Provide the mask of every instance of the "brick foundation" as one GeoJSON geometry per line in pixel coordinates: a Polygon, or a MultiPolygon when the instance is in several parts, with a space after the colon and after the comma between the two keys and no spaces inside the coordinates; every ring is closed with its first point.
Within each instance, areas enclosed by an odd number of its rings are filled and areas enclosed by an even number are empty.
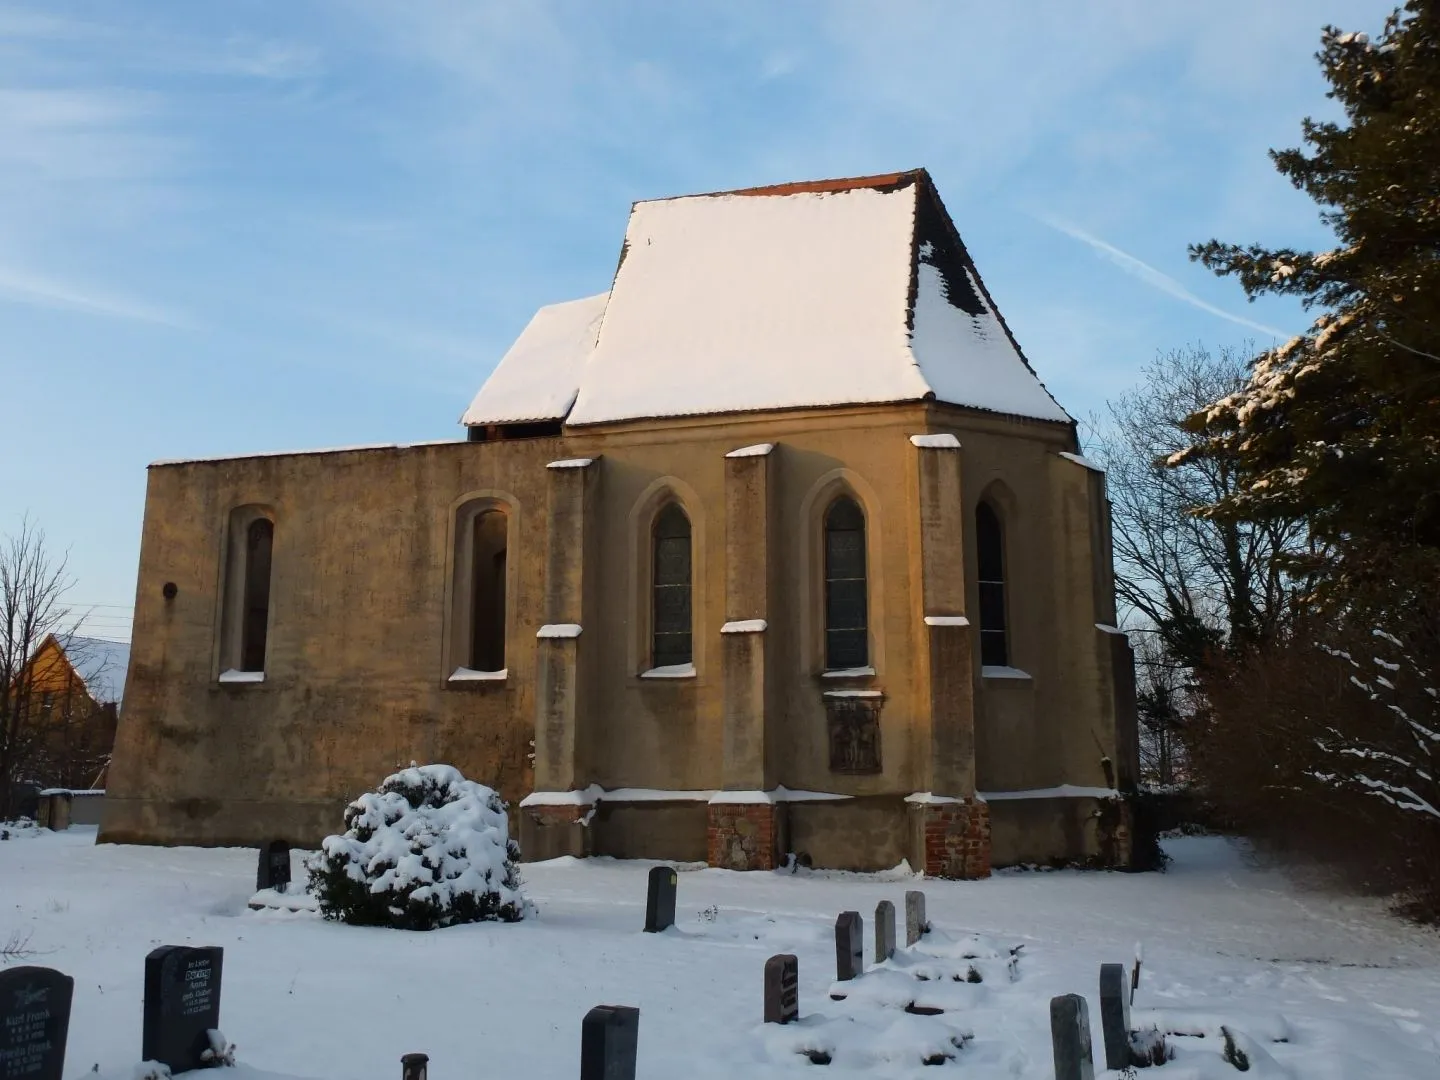
{"type": "Polygon", "coordinates": [[[562,805],[533,805],[519,809],[520,842],[523,861],[541,861],[565,855],[584,857],[592,854],[592,834],[586,823],[591,810],[590,806],[562,805]]]}
{"type": "Polygon", "coordinates": [[[921,850],[916,853],[927,877],[955,879],[976,879],[991,876],[991,830],[988,804],[975,799],[966,799],[957,802],[911,804],[921,850]]]}
{"type": "Polygon", "coordinates": [[[707,841],[707,862],[711,866],[735,870],[770,870],[776,867],[783,852],[780,834],[781,813],[774,803],[710,804],[708,808],[707,841]]]}

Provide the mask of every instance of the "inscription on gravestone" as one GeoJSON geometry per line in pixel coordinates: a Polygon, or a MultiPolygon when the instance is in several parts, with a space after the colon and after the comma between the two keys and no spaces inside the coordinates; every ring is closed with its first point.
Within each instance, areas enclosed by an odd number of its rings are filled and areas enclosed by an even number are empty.
{"type": "Polygon", "coordinates": [[[1131,1066],[1129,1002],[1130,992],[1128,976],[1122,964],[1102,964],[1099,982],[1102,1031],[1107,1069],[1119,1070],[1131,1066]]]}
{"type": "Polygon", "coordinates": [[[929,928],[926,913],[926,902],[924,893],[917,890],[906,891],[905,898],[906,928],[906,941],[907,947],[914,945],[929,928]]]}
{"type": "Polygon", "coordinates": [[[1094,1080],[1094,1071],[1087,1003],[1082,995],[1071,994],[1052,998],[1050,1007],[1053,1057],[1056,1080],[1094,1080]]]}
{"type": "Polygon", "coordinates": [[[209,1065],[202,1055],[210,1048],[209,1031],[219,1028],[223,950],[219,947],[161,946],[146,956],[145,971],[142,1059],[164,1063],[175,1073],[209,1065]]]}
{"type": "Polygon", "coordinates": [[[650,869],[648,881],[646,919],[644,928],[645,932],[660,932],[674,925],[677,888],[677,874],[674,868],[667,866],[658,866],[650,869]]]}
{"type": "Polygon", "coordinates": [[[798,958],[792,954],[780,954],[767,959],[764,971],[764,1022],[784,1024],[797,1020],[799,1015],[798,1002],[798,958]]]}
{"type": "Polygon", "coordinates": [[[284,893],[291,881],[291,866],[290,845],[282,840],[276,840],[261,848],[258,861],[256,891],[271,889],[284,893]]]}
{"type": "Polygon", "coordinates": [[[582,1022],[581,1080],[635,1080],[637,1056],[639,1008],[601,1005],[591,1009],[582,1022]]]}
{"type": "Polygon", "coordinates": [[[888,900],[882,900],[877,904],[875,916],[875,963],[881,963],[893,957],[896,947],[896,912],[893,903],[888,900]]]}
{"type": "Polygon", "coordinates": [[[74,982],[72,978],[58,971],[43,967],[27,966],[0,972],[0,1077],[4,1080],[61,1080],[74,982]]]}
{"type": "Polygon", "coordinates": [[[859,912],[847,911],[838,915],[835,927],[835,938],[837,973],[837,981],[848,981],[856,978],[864,973],[863,944],[863,920],[859,912]]]}

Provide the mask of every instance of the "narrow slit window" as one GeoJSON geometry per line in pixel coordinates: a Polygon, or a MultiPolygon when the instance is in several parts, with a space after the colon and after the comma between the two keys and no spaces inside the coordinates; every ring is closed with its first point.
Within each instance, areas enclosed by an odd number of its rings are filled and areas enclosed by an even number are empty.
{"type": "Polygon", "coordinates": [[[248,525],[246,532],[239,671],[261,672],[265,670],[267,644],[273,537],[273,524],[268,518],[257,518],[248,525]]]}
{"type": "Polygon", "coordinates": [[[839,670],[865,667],[869,664],[866,536],[864,515],[857,503],[849,496],[839,496],[828,508],[824,520],[825,624],[825,653],[827,670],[839,670]]]}
{"type": "Polygon", "coordinates": [[[693,663],[692,636],[692,550],[690,521],[679,506],[673,503],[666,506],[657,518],[653,534],[653,577],[652,667],[657,668],[693,663]]]}
{"type": "Polygon", "coordinates": [[[1006,592],[1003,530],[998,515],[988,502],[980,502],[976,510],[976,538],[978,562],[981,662],[983,666],[1008,666],[1009,660],[1006,615],[1006,592]]]}
{"type": "Polygon", "coordinates": [[[473,522],[471,575],[473,591],[471,607],[471,647],[467,665],[475,671],[496,672],[506,669],[505,648],[507,605],[506,573],[508,534],[508,521],[504,511],[486,510],[476,515],[473,522]]]}

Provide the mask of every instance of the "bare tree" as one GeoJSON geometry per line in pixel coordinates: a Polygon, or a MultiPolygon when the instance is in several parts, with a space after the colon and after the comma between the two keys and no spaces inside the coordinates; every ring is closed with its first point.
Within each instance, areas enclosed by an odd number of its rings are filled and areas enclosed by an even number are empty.
{"type": "Polygon", "coordinates": [[[69,621],[69,612],[62,602],[71,585],[66,557],[52,558],[43,532],[26,517],[16,533],[0,539],[0,820],[10,819],[16,810],[16,785],[29,778],[43,750],[44,736],[37,693],[37,673],[31,660],[48,635],[61,632],[69,621]]]}
{"type": "Polygon", "coordinates": [[[1304,522],[1292,519],[1254,523],[1199,516],[1196,511],[1216,504],[1237,489],[1235,468],[1224,458],[1189,461],[1175,467],[1166,463],[1194,441],[1182,425],[1188,416],[1244,384],[1249,352],[1224,348],[1217,354],[1196,346],[1163,354],[1142,370],[1142,385],[1109,402],[1092,451],[1106,465],[1112,509],[1117,588],[1122,602],[1159,633],[1168,653],[1192,669],[1201,666],[1211,649],[1255,643],[1271,637],[1300,583],[1288,576],[1282,555],[1303,550],[1310,543],[1304,522]]]}
{"type": "Polygon", "coordinates": [[[1126,626],[1136,632],[1138,696],[1145,773],[1156,783],[1176,783],[1184,770],[1184,732],[1201,704],[1195,673],[1226,653],[1270,640],[1307,584],[1288,573],[1283,556],[1304,550],[1311,541],[1303,521],[1240,522],[1197,514],[1235,491],[1238,481],[1232,465],[1222,457],[1172,462],[1194,440],[1183,424],[1190,415],[1245,383],[1249,351],[1223,349],[1217,354],[1195,346],[1162,354],[1144,368],[1139,386],[1108,402],[1106,415],[1096,420],[1089,450],[1107,468],[1117,592],[1126,626]]]}

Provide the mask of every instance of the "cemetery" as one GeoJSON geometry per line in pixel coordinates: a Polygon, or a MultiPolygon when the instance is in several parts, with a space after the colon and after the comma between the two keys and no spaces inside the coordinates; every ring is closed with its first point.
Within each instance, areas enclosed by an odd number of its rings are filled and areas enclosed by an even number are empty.
{"type": "Polygon", "coordinates": [[[172,849],[95,845],[93,830],[19,830],[1,845],[0,1079],[7,1080],[152,1080],[220,1066],[235,1080],[442,1080],[508,1076],[597,1079],[822,1076],[1029,1078],[1067,1080],[1146,1075],[1159,1079],[1432,1077],[1440,1048],[1440,942],[1358,901],[1305,893],[1222,837],[1168,840],[1173,865],[1164,875],[1007,870],[982,883],[929,880],[902,867],[873,875],[796,868],[744,873],[684,864],[565,857],[522,867],[523,915],[415,931],[325,918],[311,891],[310,854],[276,842],[258,848],[172,849]]]}

